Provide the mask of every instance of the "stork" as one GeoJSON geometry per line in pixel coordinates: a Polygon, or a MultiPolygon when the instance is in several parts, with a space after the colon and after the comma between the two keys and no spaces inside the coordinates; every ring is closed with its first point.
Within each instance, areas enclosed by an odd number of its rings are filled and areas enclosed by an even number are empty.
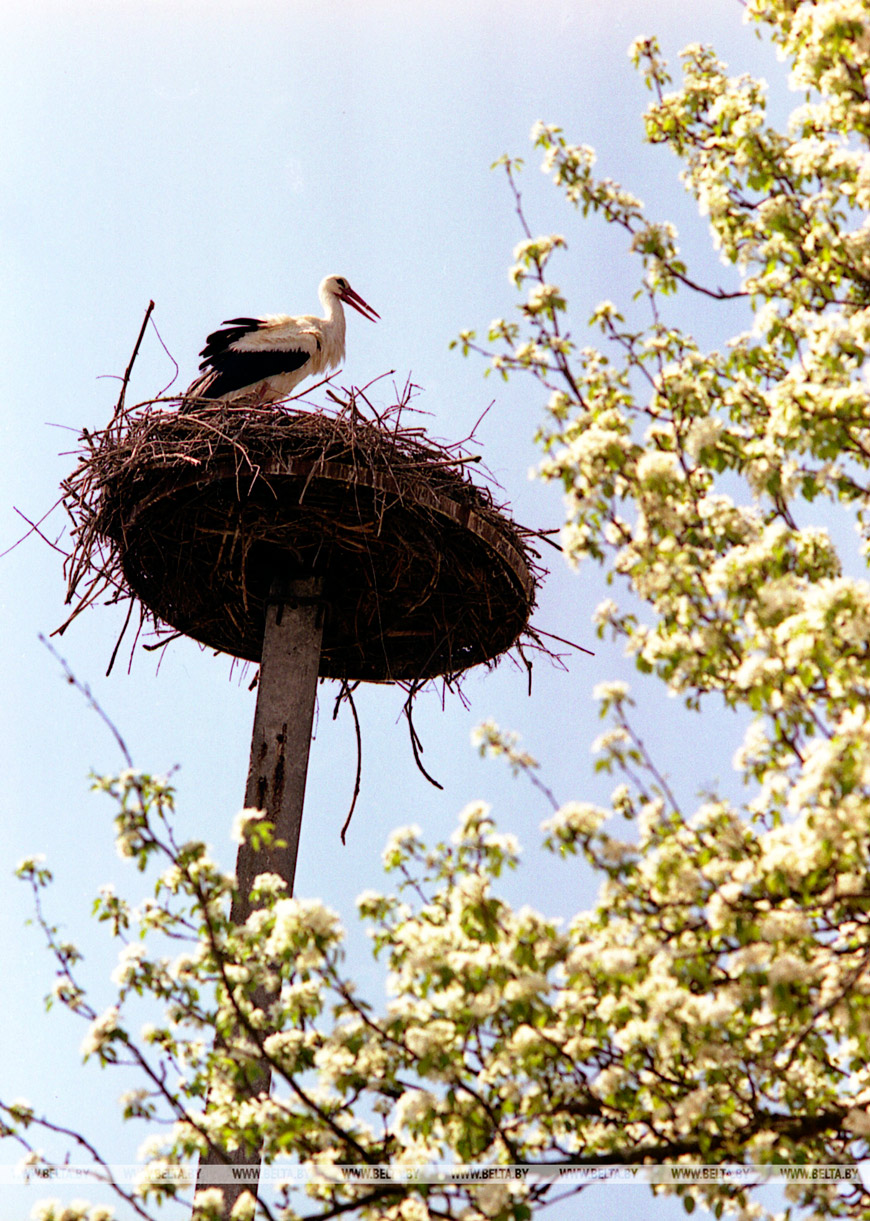
{"type": "Polygon", "coordinates": [[[319,298],[326,316],[304,315],[271,315],[260,317],[242,317],[225,320],[221,328],[208,335],[206,345],[201,352],[200,374],[185,393],[181,411],[197,399],[232,401],[250,397],[264,404],[287,397],[304,378],[322,373],[339,364],[345,356],[345,317],[342,301],[373,322],[380,317],[351,287],[345,277],[330,274],[319,285],[319,298]]]}

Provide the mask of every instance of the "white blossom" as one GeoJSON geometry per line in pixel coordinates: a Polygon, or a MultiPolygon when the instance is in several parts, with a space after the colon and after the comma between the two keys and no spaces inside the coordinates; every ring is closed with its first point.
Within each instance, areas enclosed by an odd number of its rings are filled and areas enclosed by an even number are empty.
{"type": "Polygon", "coordinates": [[[253,808],[243,808],[234,816],[231,828],[231,839],[238,844],[245,842],[249,835],[251,829],[258,822],[267,818],[267,812],[261,809],[253,808]]]}
{"type": "Polygon", "coordinates": [[[571,802],[561,807],[552,817],[541,824],[542,831],[546,833],[558,834],[565,832],[581,835],[593,835],[608,816],[608,810],[585,802],[571,802]]]}
{"type": "Polygon", "coordinates": [[[81,1044],[81,1053],[84,1059],[103,1050],[107,1043],[111,1041],[118,1027],[117,1023],[119,1012],[117,1006],[112,1006],[91,1022],[87,1033],[81,1044]]]}
{"type": "Polygon", "coordinates": [[[437,1108],[437,1100],[431,1092],[423,1089],[409,1089],[404,1092],[397,1101],[394,1109],[393,1120],[393,1129],[398,1135],[405,1128],[413,1125],[432,1113],[437,1108]]]}
{"type": "Polygon", "coordinates": [[[142,962],[147,956],[147,951],[145,945],[141,943],[129,943],[123,947],[118,956],[118,964],[112,972],[110,977],[117,987],[130,983],[142,962]]]}

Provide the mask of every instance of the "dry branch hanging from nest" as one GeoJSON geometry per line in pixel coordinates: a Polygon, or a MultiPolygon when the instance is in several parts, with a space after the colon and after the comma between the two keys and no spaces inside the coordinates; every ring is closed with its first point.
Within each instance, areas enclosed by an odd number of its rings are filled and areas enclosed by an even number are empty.
{"type": "Polygon", "coordinates": [[[349,390],[336,409],[305,410],[250,404],[201,403],[181,414],[158,401],[119,411],[104,432],[87,434],[77,469],[63,486],[76,544],[67,565],[68,598],[77,612],[108,593],[111,600],[138,599],[156,630],[187,635],[216,650],[257,663],[260,657],[266,601],[273,578],[315,571],[325,576],[327,611],[320,674],[345,680],[396,681],[413,686],[439,675],[451,681],[471,665],[493,661],[509,649],[538,641],[528,624],[542,572],[529,545],[531,533],[517,526],[466,473],[467,458],[457,446],[443,446],[401,422],[408,398],[371,420],[360,411],[361,392],[349,390]]]}

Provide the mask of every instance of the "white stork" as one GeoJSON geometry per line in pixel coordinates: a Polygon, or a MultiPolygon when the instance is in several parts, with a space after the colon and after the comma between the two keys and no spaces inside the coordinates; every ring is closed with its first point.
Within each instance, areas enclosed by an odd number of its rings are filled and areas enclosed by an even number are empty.
{"type": "Polygon", "coordinates": [[[319,296],[326,316],[322,318],[314,315],[243,317],[226,320],[219,329],[208,335],[206,345],[201,352],[200,375],[185,392],[182,410],[190,399],[217,399],[232,401],[251,396],[264,404],[287,397],[304,378],[322,373],[340,363],[345,355],[345,318],[342,302],[347,303],[371,321],[380,317],[350,286],[346,278],[331,274],[319,285],[319,296]]]}

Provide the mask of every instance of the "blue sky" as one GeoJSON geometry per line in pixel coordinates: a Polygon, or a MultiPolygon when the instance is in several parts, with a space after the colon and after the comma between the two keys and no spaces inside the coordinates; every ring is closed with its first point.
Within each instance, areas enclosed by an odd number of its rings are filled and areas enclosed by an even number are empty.
{"type": "MultiPolygon", "coordinates": [[[[698,278],[724,278],[670,154],[642,146],[640,115],[648,97],[625,52],[635,34],[657,32],[670,54],[689,41],[711,41],[735,71],[752,70],[781,87],[783,68],[743,23],[740,0],[572,0],[442,3],[297,2],[13,0],[2,7],[0,263],[1,550],[23,530],[12,506],[36,518],[56,501],[60,480],[72,470],[78,430],[106,422],[147,303],[187,385],[207,331],[231,315],[315,310],[317,284],[326,273],[343,273],[382,316],[376,327],[351,313],[342,383],[362,384],[390,370],[421,385],[417,404],[434,435],[462,438],[491,401],[479,447],[519,521],[538,528],[560,525],[559,493],[527,479],[543,404],[534,384],[483,379],[483,363],[447,350],[458,331],[510,313],[517,299],[506,274],[519,231],[506,181],[488,167],[505,150],[528,159],[522,185],[532,229],[565,232],[570,248],[553,274],[573,302],[575,330],[601,298],[628,302],[636,274],[622,237],[577,217],[540,174],[527,135],[536,119],[560,123],[574,139],[597,147],[600,169],[636,191],[656,216],[675,219],[698,278]]],[[[324,898],[352,924],[356,893],[385,885],[379,856],[391,828],[417,821],[431,840],[448,837],[465,802],[482,797],[525,846],[530,865],[507,887],[512,898],[567,917],[595,896],[583,870],[542,860],[536,848],[546,805],[469,745],[470,729],[488,716],[519,732],[560,799],[606,799],[611,784],[595,774],[588,745],[601,728],[591,694],[597,681],[635,675],[617,647],[594,641],[590,613],[608,593],[598,572],[569,573],[555,555],[534,622],[596,649],[595,658],[572,654],[565,673],[540,662],[529,699],[524,673],[509,665],[467,677],[468,706],[430,694],[416,713],[428,768],[445,786],[438,793],[416,772],[400,714],[402,693],[369,687],[357,699],[363,727],[363,789],[345,849],[337,838],[354,785],[353,732],[348,717],[331,722],[332,691],[322,688],[297,877],[297,894],[324,898]]],[[[64,1013],[41,1013],[53,973],[28,917],[28,896],[10,873],[23,854],[45,852],[57,875],[52,912],[84,946],[98,1010],[112,999],[105,981],[115,952],[87,922],[91,899],[101,882],[137,887],[111,845],[111,806],[89,791],[88,774],[121,766],[114,741],[37,639],[63,621],[65,588],[59,555],[33,538],[1,560],[0,614],[5,730],[0,748],[5,795],[0,853],[4,1032],[0,1087],[99,1137],[111,1159],[132,1161],[142,1133],[119,1131],[115,1100],[126,1083],[79,1063],[80,1027],[64,1013]]],[[[103,677],[122,619],[112,608],[84,614],[55,645],[121,728],[139,767],[177,772],[180,835],[208,838],[222,862],[232,864],[229,824],[242,802],[254,698],[228,665],[188,642],[173,644],[162,659],[138,651],[129,673],[124,651],[110,679],[103,677]]],[[[729,715],[689,718],[655,684],[638,685],[647,740],[688,805],[703,785],[728,779],[740,728],[729,715]]],[[[173,365],[150,333],[135,368],[130,401],[151,397],[170,380],[173,365]]],[[[711,345],[741,327],[742,320],[690,301],[676,313],[711,345]]],[[[633,1188],[611,1188],[629,1217],[667,1209],[633,1188]]],[[[375,990],[363,937],[351,929],[349,959],[375,990]]],[[[605,1205],[599,1190],[571,1207],[571,1217],[591,1216],[605,1205]]],[[[13,1205],[23,1217],[42,1192],[21,1190],[13,1205]]],[[[46,527],[54,538],[64,523],[57,512],[46,527]]]]}

